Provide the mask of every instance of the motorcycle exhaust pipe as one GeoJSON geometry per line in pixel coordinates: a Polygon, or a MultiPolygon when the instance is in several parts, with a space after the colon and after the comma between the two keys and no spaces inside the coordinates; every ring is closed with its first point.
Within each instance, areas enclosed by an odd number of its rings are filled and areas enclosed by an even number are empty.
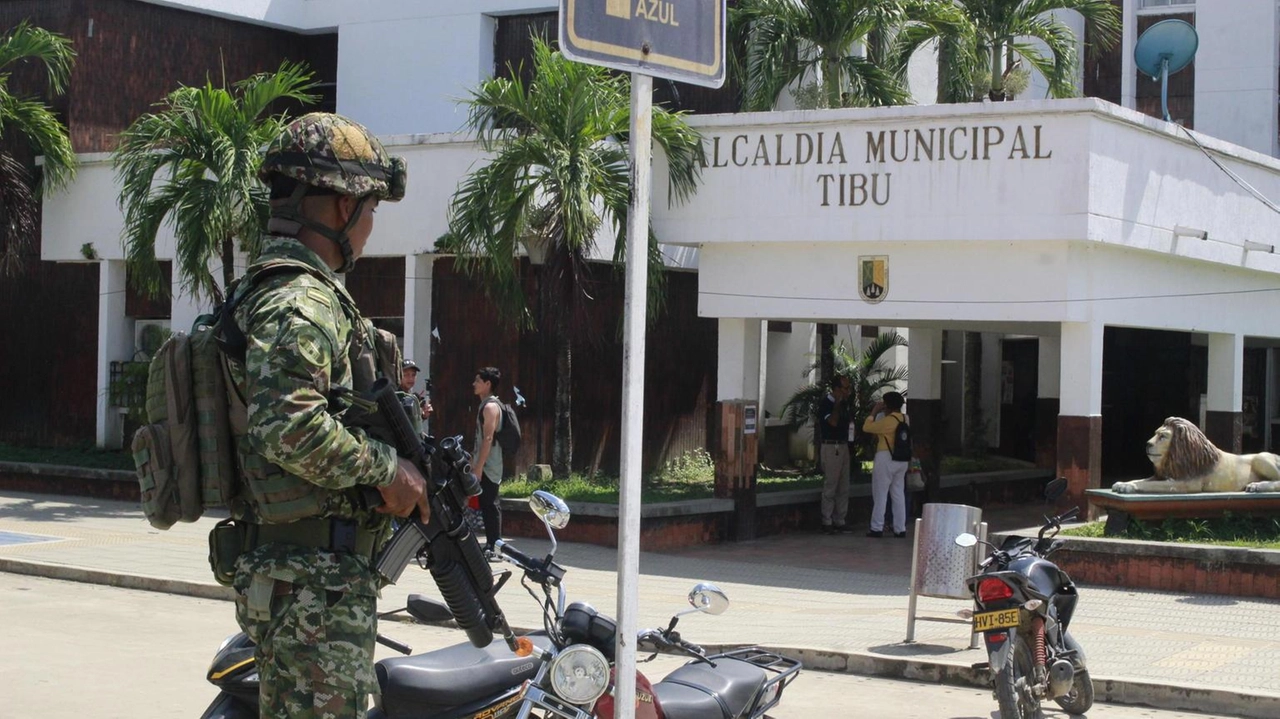
{"type": "Polygon", "coordinates": [[[1051,698],[1058,698],[1071,694],[1074,682],[1074,669],[1070,661],[1066,659],[1057,659],[1050,665],[1048,675],[1051,698]]]}

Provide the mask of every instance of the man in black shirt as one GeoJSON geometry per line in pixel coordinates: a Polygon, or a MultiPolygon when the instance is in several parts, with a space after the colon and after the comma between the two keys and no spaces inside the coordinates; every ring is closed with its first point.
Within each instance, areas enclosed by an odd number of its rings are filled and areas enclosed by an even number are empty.
{"type": "Polygon", "coordinates": [[[820,439],[820,454],[824,475],[824,481],[821,504],[823,534],[833,534],[837,532],[849,533],[853,530],[846,524],[850,475],[850,457],[849,450],[851,409],[849,400],[852,390],[852,382],[849,377],[841,376],[836,378],[831,390],[819,405],[817,428],[820,439]]]}

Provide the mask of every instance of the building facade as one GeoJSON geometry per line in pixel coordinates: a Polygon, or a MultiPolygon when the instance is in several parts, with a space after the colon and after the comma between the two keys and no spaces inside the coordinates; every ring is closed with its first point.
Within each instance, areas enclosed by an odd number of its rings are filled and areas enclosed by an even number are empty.
{"type": "MultiPolygon", "coordinates": [[[[683,207],[654,206],[653,224],[679,266],[697,270],[697,316],[717,324],[714,399],[777,402],[796,379],[796,351],[812,351],[814,324],[903,328],[910,333],[909,411],[926,436],[943,446],[959,424],[949,397],[964,357],[955,336],[980,332],[987,442],[1068,474],[1075,492],[1102,482],[1104,445],[1114,444],[1117,458],[1140,452],[1125,445],[1154,428],[1150,413],[1203,414],[1211,437],[1224,446],[1271,445],[1271,418],[1280,417],[1273,350],[1280,326],[1265,310],[1278,284],[1273,212],[1215,164],[1220,163],[1265,197],[1280,198],[1277,105],[1280,70],[1280,20],[1274,0],[1195,2],[1123,1],[1124,35],[1118,50],[1082,62],[1081,90],[1104,100],[1043,101],[1043,83],[1034,80],[1019,103],[935,105],[867,110],[784,112],[694,117],[707,142],[703,188],[683,207]],[[1141,29],[1170,16],[1189,20],[1200,32],[1200,54],[1169,86],[1175,125],[1152,119],[1151,83],[1134,69],[1131,50],[1141,29]],[[790,322],[790,335],[769,331],[769,321],[790,322]]],[[[378,256],[399,262],[405,353],[430,359],[442,292],[432,287],[445,208],[458,180],[483,156],[469,138],[454,134],[465,118],[457,98],[501,67],[512,37],[556,9],[544,2],[502,0],[457,4],[391,0],[359,6],[338,0],[173,0],[151,3],[179,13],[314,39],[336,36],[335,106],[362,121],[408,158],[415,174],[406,201],[380,212],[378,256]]],[[[91,241],[98,254],[97,440],[108,443],[116,430],[106,393],[110,364],[131,354],[137,319],[129,318],[113,179],[105,156],[88,154],[78,182],[46,202],[42,258],[62,262],[82,261],[81,247],[91,241]]],[[[176,328],[190,323],[200,306],[176,292],[167,321],[176,328]]],[[[927,57],[912,69],[913,88],[932,87],[927,57]]],[[[1084,43],[1091,31],[1077,18],[1064,17],[1084,43]]],[[[715,110],[721,96],[697,98],[715,110]]]]}

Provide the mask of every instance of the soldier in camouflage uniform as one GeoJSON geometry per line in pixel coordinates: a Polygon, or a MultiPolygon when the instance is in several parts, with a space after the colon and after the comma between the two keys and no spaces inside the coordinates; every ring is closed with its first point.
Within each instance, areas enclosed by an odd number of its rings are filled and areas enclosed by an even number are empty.
{"type": "Polygon", "coordinates": [[[248,425],[237,430],[237,451],[251,506],[247,550],[235,565],[237,622],[257,645],[256,659],[260,677],[260,712],[262,717],[364,717],[369,693],[377,689],[372,662],[376,631],[376,598],[379,586],[371,559],[389,535],[392,517],[417,510],[428,516],[423,477],[411,463],[398,459],[393,448],[343,426],[332,414],[330,391],[339,385],[364,391],[375,373],[373,326],[363,319],[334,273],[348,271],[363,251],[372,229],[373,211],[380,200],[397,201],[404,195],[404,163],[390,156],[364,127],[334,114],[313,113],[293,121],[267,151],[260,175],[272,190],[272,219],[259,258],[232,292],[239,293],[233,316],[247,341],[244,365],[231,364],[234,388],[247,405],[248,425]],[[384,503],[372,511],[362,499],[359,486],[375,487],[384,503]]]}

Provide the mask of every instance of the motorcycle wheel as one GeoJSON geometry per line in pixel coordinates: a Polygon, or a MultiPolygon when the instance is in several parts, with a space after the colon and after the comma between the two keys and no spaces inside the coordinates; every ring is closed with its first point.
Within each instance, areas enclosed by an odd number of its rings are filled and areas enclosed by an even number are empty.
{"type": "MultiPolygon", "coordinates": [[[[1076,670],[1071,693],[1064,697],[1055,698],[1055,702],[1065,711],[1073,715],[1083,715],[1092,707],[1094,700],[1094,690],[1088,670],[1082,667],[1076,670]]],[[[1083,658],[1083,651],[1068,631],[1064,637],[1064,643],[1068,649],[1076,650],[1079,657],[1083,658]]]]}
{"type": "Polygon", "coordinates": [[[995,691],[1001,719],[1044,719],[1039,701],[1032,692],[1029,684],[1032,680],[1034,662],[1031,651],[1025,636],[1018,635],[1009,639],[1015,642],[1013,653],[1004,669],[995,675],[995,691]]]}

